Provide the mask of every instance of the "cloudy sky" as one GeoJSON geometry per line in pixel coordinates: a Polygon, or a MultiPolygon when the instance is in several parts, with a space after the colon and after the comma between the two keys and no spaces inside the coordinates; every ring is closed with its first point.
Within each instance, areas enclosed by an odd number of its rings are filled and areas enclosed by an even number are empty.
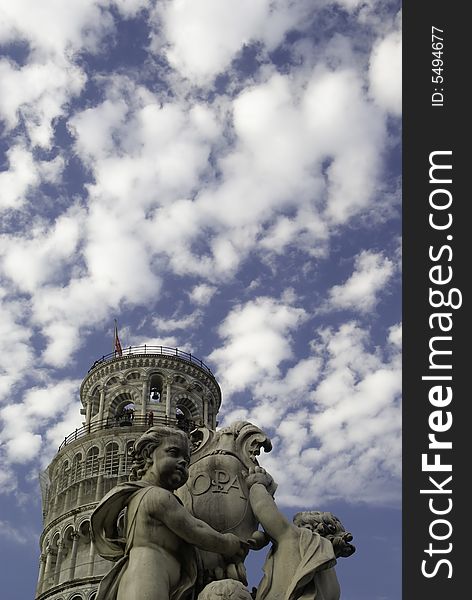
{"type": "Polygon", "coordinates": [[[338,566],[344,600],[396,600],[400,597],[401,383],[400,207],[401,13],[397,0],[0,0],[0,337],[3,347],[0,357],[0,550],[9,600],[32,598],[36,581],[41,514],[38,473],[50,461],[63,437],[81,425],[77,387],[94,360],[113,349],[113,318],[118,318],[122,345],[163,344],[192,352],[211,366],[224,391],[220,424],[245,418],[265,429],[273,439],[274,451],[260,460],[279,482],[278,503],[290,514],[303,507],[333,510],[355,535],[359,552],[338,566]]]}

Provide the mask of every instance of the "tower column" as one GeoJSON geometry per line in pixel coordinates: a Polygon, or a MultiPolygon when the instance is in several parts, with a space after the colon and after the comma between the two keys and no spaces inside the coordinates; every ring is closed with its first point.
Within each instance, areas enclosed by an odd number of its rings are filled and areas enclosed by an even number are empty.
{"type": "Polygon", "coordinates": [[[54,574],[54,585],[58,584],[61,570],[61,564],[63,559],[64,549],[64,543],[61,539],[57,545],[58,545],[58,549],[56,558],[56,562],[54,574]]]}
{"type": "Polygon", "coordinates": [[[105,389],[103,386],[100,391],[99,410],[99,419],[100,423],[103,420],[105,399],[105,389]]]}
{"type": "Polygon", "coordinates": [[[171,379],[169,376],[166,380],[166,416],[167,418],[171,418],[171,379]]]}
{"type": "Polygon", "coordinates": [[[208,403],[209,405],[208,397],[205,396],[203,399],[203,419],[204,425],[208,427],[209,426],[208,419],[208,403]]]}
{"type": "Polygon", "coordinates": [[[63,492],[64,496],[64,504],[63,508],[65,512],[66,511],[69,510],[70,496],[71,498],[72,490],[72,486],[70,486],[70,472],[67,476],[67,479],[65,483],[65,491],[63,492]]]}
{"type": "Polygon", "coordinates": [[[77,504],[77,506],[81,506],[83,497],[84,485],[84,480],[81,480],[78,485],[77,504]]]}
{"type": "Polygon", "coordinates": [[[37,587],[37,595],[39,595],[42,591],[44,578],[45,570],[46,565],[47,555],[42,553],[40,556],[40,564],[38,580],[37,587]]]}
{"type": "Polygon", "coordinates": [[[44,573],[43,584],[51,577],[52,573],[51,574],[52,568],[52,561],[53,557],[55,554],[54,550],[52,548],[48,548],[46,554],[46,561],[44,573]]]}
{"type": "Polygon", "coordinates": [[[146,415],[149,397],[149,381],[143,381],[143,397],[141,405],[141,416],[145,417],[146,415]]]}
{"type": "Polygon", "coordinates": [[[80,537],[78,532],[74,532],[72,535],[72,541],[73,539],[71,554],[71,562],[69,570],[68,579],[70,580],[74,579],[78,548],[79,539],[80,537]]]}
{"type": "Polygon", "coordinates": [[[63,497],[62,496],[57,488],[58,486],[56,488],[56,495],[54,501],[53,512],[56,514],[60,505],[60,502],[63,497]]]}
{"type": "Polygon", "coordinates": [[[97,485],[96,490],[95,501],[100,501],[103,496],[104,473],[104,465],[105,457],[101,455],[98,459],[99,463],[99,467],[97,479],[97,485]]]}
{"type": "Polygon", "coordinates": [[[90,397],[87,397],[86,402],[86,425],[87,427],[90,423],[91,418],[92,400],[90,397]]]}
{"type": "Polygon", "coordinates": [[[94,568],[95,554],[93,543],[90,537],[89,561],[88,570],[88,576],[92,576],[94,572],[94,568]]]}

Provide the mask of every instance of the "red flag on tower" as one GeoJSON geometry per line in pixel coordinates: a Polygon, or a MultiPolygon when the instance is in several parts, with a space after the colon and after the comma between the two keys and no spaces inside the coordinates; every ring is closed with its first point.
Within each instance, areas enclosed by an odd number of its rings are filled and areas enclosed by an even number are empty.
{"type": "Polygon", "coordinates": [[[114,335],[114,349],[115,355],[122,356],[122,349],[118,333],[117,322],[116,318],[114,321],[115,322],[114,335]]]}

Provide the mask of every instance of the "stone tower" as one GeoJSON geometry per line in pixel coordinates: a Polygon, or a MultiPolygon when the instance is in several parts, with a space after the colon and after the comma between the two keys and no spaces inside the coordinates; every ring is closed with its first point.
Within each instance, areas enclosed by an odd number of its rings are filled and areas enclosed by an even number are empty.
{"type": "Polygon", "coordinates": [[[149,416],[152,411],[153,424],[167,424],[189,431],[196,425],[205,425],[212,430],[217,426],[216,418],[221,402],[220,387],[210,370],[203,362],[192,355],[173,348],[144,346],[127,348],[121,355],[114,353],[95,361],[80,386],[81,413],[84,417],[83,425],[65,438],[48,468],[41,475],[43,511],[43,530],[40,540],[40,565],[36,600],[94,600],[99,582],[113,564],[96,555],[90,537],[90,515],[105,493],[120,482],[127,480],[131,465],[129,452],[134,442],[149,426],[149,416]]]}

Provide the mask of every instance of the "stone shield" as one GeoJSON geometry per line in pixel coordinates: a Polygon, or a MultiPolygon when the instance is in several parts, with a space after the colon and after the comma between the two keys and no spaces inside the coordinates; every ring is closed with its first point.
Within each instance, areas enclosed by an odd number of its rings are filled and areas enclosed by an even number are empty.
{"type": "Polygon", "coordinates": [[[186,486],[187,496],[184,502],[193,515],[203,520],[222,533],[230,532],[234,533],[243,539],[247,539],[257,527],[257,522],[250,508],[248,497],[248,490],[243,472],[245,467],[241,460],[232,454],[226,453],[215,453],[204,457],[191,466],[189,478],[186,486]]]}

